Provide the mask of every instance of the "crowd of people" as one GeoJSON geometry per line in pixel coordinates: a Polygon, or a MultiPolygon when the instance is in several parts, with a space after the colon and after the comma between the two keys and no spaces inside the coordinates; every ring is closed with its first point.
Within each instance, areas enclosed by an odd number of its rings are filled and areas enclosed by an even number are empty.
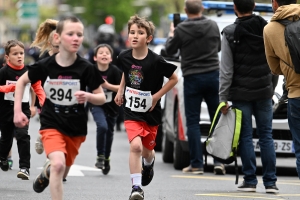
{"type": "MultiPolygon", "coordinates": [[[[110,172],[110,161],[114,132],[120,113],[124,116],[124,124],[130,145],[129,150],[129,170],[132,186],[129,200],[144,199],[143,187],[149,185],[154,175],[155,153],[154,149],[157,130],[162,118],[161,113],[160,98],[177,84],[176,66],[168,62],[147,47],[154,36],[155,27],[153,22],[134,14],[128,21],[128,41],[130,48],[123,51],[116,50],[108,40],[101,40],[89,54],[88,59],[78,54],[84,38],[84,25],[76,16],[63,17],[59,20],[47,19],[39,27],[31,47],[38,49],[40,53],[36,61],[29,65],[24,65],[25,49],[23,42],[16,40],[8,40],[2,49],[3,65],[0,71],[0,128],[1,132],[0,145],[0,167],[4,172],[10,169],[9,161],[13,138],[17,141],[19,157],[19,169],[16,177],[29,181],[31,160],[29,127],[31,118],[36,114],[36,106],[40,117],[39,136],[34,144],[38,154],[45,152],[46,159],[42,170],[34,180],[33,190],[38,193],[42,192],[49,186],[52,199],[63,199],[63,183],[79,152],[81,144],[85,141],[87,133],[87,111],[90,111],[96,124],[96,158],[95,167],[100,168],[105,176],[110,172]],[[163,85],[165,77],[169,80],[163,85]]],[[[212,119],[220,102],[226,102],[221,111],[226,116],[229,106],[228,102],[242,111],[242,127],[239,145],[239,153],[242,161],[243,183],[237,187],[238,191],[255,192],[258,182],[256,175],[256,160],[252,140],[252,114],[256,119],[263,170],[263,183],[267,193],[278,193],[276,170],[276,156],[272,136],[272,98],[278,75],[284,75],[288,94],[288,119],[295,149],[297,171],[300,179],[300,146],[298,109],[300,96],[298,80],[300,75],[295,73],[289,52],[284,40],[284,27],[276,21],[300,15],[300,6],[296,4],[296,0],[272,0],[274,15],[269,23],[253,12],[255,4],[254,0],[233,0],[235,13],[237,17],[235,22],[221,30],[222,40],[216,23],[202,15],[203,8],[201,0],[185,0],[185,9],[188,19],[174,27],[171,23],[169,36],[166,42],[166,51],[171,54],[175,53],[180,49],[182,70],[184,78],[184,92],[185,108],[190,155],[190,165],[182,169],[183,173],[204,174],[203,157],[199,124],[200,118],[200,106],[203,98],[208,106],[209,114],[212,119]],[[217,55],[221,50],[221,61],[217,55]]],[[[214,174],[226,175],[224,164],[214,160],[214,174]]]]}

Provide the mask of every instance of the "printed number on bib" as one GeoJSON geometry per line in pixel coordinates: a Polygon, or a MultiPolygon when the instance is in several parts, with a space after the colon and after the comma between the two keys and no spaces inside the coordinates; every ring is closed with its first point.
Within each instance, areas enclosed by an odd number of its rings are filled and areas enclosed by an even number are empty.
{"type": "Polygon", "coordinates": [[[69,80],[63,79],[49,79],[45,82],[44,87],[44,88],[46,95],[46,96],[52,103],[60,105],[68,106],[73,105],[78,103],[74,93],[80,90],[80,81],[76,79],[69,80]]]}
{"type": "MultiPolygon", "coordinates": [[[[22,100],[22,102],[29,102],[30,90],[30,88],[31,84],[29,83],[27,84],[26,84],[22,100]]],[[[5,93],[4,98],[4,100],[14,101],[15,100],[14,96],[15,92],[8,92],[10,93],[5,93]]],[[[8,80],[6,81],[6,85],[12,85],[10,84],[16,85],[16,81],[12,81],[8,80]]]]}
{"type": "Polygon", "coordinates": [[[126,103],[125,107],[129,108],[132,110],[130,111],[141,112],[146,112],[151,108],[152,104],[152,96],[150,91],[143,91],[135,89],[128,87],[126,87],[125,93],[126,103]]]}

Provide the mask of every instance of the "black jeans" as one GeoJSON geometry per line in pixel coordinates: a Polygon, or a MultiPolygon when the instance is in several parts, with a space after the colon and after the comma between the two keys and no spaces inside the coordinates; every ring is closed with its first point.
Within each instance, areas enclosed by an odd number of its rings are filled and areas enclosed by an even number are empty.
{"type": "Polygon", "coordinates": [[[0,143],[0,158],[2,159],[6,159],[12,146],[13,142],[13,138],[15,137],[17,141],[18,152],[19,154],[19,168],[30,168],[30,160],[31,156],[30,151],[30,135],[28,135],[28,125],[22,128],[15,127],[14,123],[12,122],[4,122],[0,123],[1,136],[0,143]]]}

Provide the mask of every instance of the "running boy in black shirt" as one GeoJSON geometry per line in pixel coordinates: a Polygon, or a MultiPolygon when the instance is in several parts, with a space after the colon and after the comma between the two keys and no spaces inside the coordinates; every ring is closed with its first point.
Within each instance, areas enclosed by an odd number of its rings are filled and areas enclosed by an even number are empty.
{"type": "Polygon", "coordinates": [[[14,121],[17,127],[22,127],[28,123],[28,120],[20,108],[24,87],[26,83],[40,81],[45,82],[44,87],[46,98],[44,102],[40,101],[42,108],[40,115],[41,126],[40,131],[45,152],[49,160],[45,164],[41,174],[36,177],[33,184],[34,191],[40,193],[47,187],[50,181],[50,191],[52,199],[63,199],[63,187],[62,182],[64,173],[69,170],[75,159],[78,153],[80,146],[85,140],[87,133],[87,117],[84,108],[84,103],[87,101],[95,105],[102,105],[105,101],[105,95],[100,85],[104,82],[96,68],[89,62],[85,59],[79,56],[77,52],[83,41],[84,26],[78,18],[72,16],[68,16],[61,19],[57,25],[56,32],[53,36],[55,41],[59,41],[59,52],[53,56],[43,59],[28,67],[30,69],[17,81],[15,96],[15,105],[14,110],[15,112],[14,121]],[[93,93],[85,92],[87,86],[91,89],[93,93]]]}
{"type": "Polygon", "coordinates": [[[152,22],[138,16],[132,16],[128,22],[128,40],[132,48],[121,52],[118,57],[118,66],[122,66],[123,70],[122,78],[118,92],[114,100],[120,107],[123,103],[125,119],[124,123],[130,144],[129,164],[132,183],[132,191],[129,200],[144,199],[144,193],[141,187],[148,185],[151,181],[154,174],[153,167],[155,159],[155,154],[154,150],[155,142],[158,126],[161,122],[161,111],[160,100],[162,96],[175,86],[178,80],[175,72],[176,66],[167,62],[160,56],[151,51],[147,46],[153,38],[155,28],[152,22]],[[164,77],[166,77],[170,80],[163,85],[164,77]]]}
{"type": "Polygon", "coordinates": [[[113,141],[114,133],[114,129],[119,111],[119,108],[114,101],[115,95],[118,90],[121,79],[122,73],[120,69],[116,65],[111,64],[112,60],[113,50],[111,46],[107,44],[100,44],[95,48],[94,53],[95,66],[99,71],[105,83],[102,84],[106,97],[106,103],[102,105],[91,105],[90,110],[96,123],[97,127],[96,145],[97,149],[97,157],[95,165],[97,168],[102,169],[103,174],[106,175],[110,172],[110,157],[111,149],[113,141]]]}

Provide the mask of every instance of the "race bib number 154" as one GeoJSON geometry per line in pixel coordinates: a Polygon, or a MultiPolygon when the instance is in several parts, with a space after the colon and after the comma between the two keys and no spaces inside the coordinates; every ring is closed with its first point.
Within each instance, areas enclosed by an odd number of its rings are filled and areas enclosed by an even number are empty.
{"type": "Polygon", "coordinates": [[[125,106],[126,107],[131,109],[131,111],[140,112],[146,112],[151,108],[152,104],[152,96],[150,91],[143,91],[135,89],[128,87],[126,87],[125,92],[126,103],[125,106]]]}

